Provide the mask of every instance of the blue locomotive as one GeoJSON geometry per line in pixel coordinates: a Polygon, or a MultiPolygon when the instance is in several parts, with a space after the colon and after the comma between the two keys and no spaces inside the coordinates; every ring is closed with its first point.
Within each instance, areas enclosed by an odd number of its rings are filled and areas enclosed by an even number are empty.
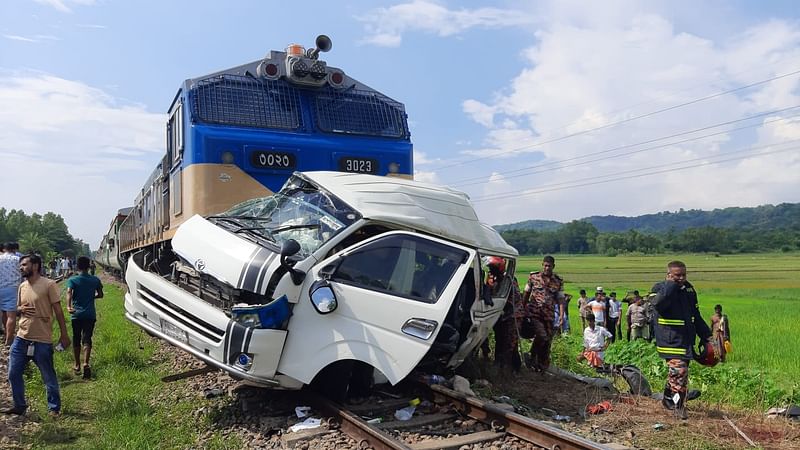
{"type": "Polygon", "coordinates": [[[134,205],[119,224],[119,214],[104,240],[99,253],[106,254],[104,264],[120,271],[128,255],[139,249],[148,249],[155,260],[181,223],[196,214],[207,216],[222,212],[247,199],[266,196],[278,190],[294,171],[330,170],[411,178],[413,173],[412,145],[404,106],[319,59],[320,53],[329,51],[332,45],[328,36],[317,37],[315,48],[307,49],[293,43],[283,51],[271,51],[264,59],[183,82],[170,106],[166,126],[166,152],[136,197],[134,205]]]}

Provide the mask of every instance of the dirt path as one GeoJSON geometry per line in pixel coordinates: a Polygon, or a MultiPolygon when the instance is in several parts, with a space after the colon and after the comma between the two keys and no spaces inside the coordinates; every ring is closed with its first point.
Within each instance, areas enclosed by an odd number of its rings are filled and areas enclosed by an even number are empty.
{"type": "MultiPolygon", "coordinates": [[[[6,414],[0,414],[0,449],[9,449],[26,448],[19,444],[20,440],[20,436],[23,431],[31,431],[38,425],[24,417],[6,414]]],[[[8,368],[8,350],[4,345],[0,349],[0,375],[2,378],[0,381],[0,409],[5,409],[13,406],[10,385],[7,380],[8,368]]]]}

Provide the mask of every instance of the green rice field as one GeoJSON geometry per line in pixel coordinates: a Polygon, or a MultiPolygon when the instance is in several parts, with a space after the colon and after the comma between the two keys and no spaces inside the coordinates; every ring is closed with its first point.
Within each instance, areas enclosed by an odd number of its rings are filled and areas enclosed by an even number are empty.
{"type": "MultiPolygon", "coordinates": [[[[602,286],[607,294],[615,290],[620,298],[629,290],[638,289],[644,296],[655,283],[665,278],[667,261],[678,259],[686,262],[689,280],[697,290],[702,315],[708,323],[715,304],[722,304],[724,313],[729,317],[733,349],[724,368],[714,368],[710,378],[719,381],[719,375],[742,371],[757,372],[770,380],[769,384],[788,392],[790,397],[794,397],[800,385],[800,334],[800,253],[777,253],[773,254],[713,255],[687,255],[627,256],[610,257],[590,255],[557,255],[555,271],[566,281],[565,290],[574,296],[570,306],[570,321],[575,342],[579,341],[580,320],[577,310],[578,291],[583,287],[590,297],[597,286],[602,286]]],[[[538,270],[541,265],[541,256],[523,256],[518,260],[516,273],[522,287],[529,271],[538,270]]],[[[722,392],[725,386],[714,386],[722,392]]],[[[608,354],[614,354],[613,345],[608,354]]]]}

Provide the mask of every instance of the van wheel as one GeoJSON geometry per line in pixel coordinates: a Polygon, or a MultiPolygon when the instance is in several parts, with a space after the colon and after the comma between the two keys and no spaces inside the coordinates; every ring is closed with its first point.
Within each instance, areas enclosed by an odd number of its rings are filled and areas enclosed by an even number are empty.
{"type": "Polygon", "coordinates": [[[311,382],[311,388],[316,391],[335,402],[343,403],[347,397],[349,382],[353,370],[354,360],[336,361],[327,366],[318,373],[311,382]]]}
{"type": "Polygon", "coordinates": [[[311,384],[311,388],[328,398],[336,402],[342,403],[349,398],[356,397],[364,397],[368,396],[373,385],[374,368],[370,365],[361,361],[349,360],[335,362],[326,367],[316,375],[311,384]]]}

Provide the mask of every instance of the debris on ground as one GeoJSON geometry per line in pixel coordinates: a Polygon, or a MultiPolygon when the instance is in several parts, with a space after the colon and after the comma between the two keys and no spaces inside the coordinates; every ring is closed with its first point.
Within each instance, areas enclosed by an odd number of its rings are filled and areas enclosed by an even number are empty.
{"type": "Polygon", "coordinates": [[[771,408],[767,411],[765,415],[769,418],[786,417],[796,420],[800,420],[800,406],[796,405],[791,405],[787,407],[775,407],[771,408]]]}
{"type": "Polygon", "coordinates": [[[302,422],[296,423],[287,429],[291,432],[295,432],[303,430],[307,430],[316,428],[320,427],[321,423],[321,418],[315,418],[309,417],[302,422]]]}
{"type": "Polygon", "coordinates": [[[612,410],[612,405],[610,401],[604,401],[591,405],[587,405],[586,412],[590,414],[601,414],[612,410]]]}
{"type": "Polygon", "coordinates": [[[470,387],[469,381],[465,378],[456,374],[453,379],[453,389],[458,392],[462,393],[462,394],[474,397],[476,395],[470,387]]]}

